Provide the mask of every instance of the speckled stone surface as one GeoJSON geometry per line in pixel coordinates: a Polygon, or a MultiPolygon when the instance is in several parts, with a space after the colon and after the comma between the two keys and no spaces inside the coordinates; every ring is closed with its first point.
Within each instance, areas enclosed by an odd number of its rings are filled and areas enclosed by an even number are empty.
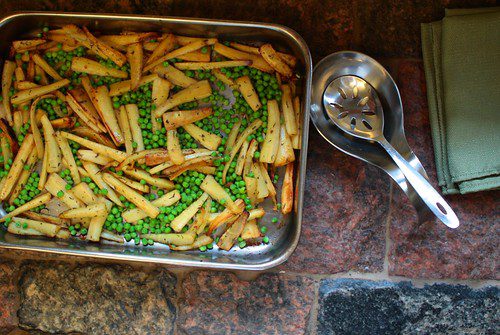
{"type": "Polygon", "coordinates": [[[18,303],[19,299],[17,289],[17,264],[12,262],[2,262],[0,259],[0,334],[3,328],[6,331],[16,326],[17,322],[16,312],[18,307],[18,303]]]}
{"type": "Polygon", "coordinates": [[[150,272],[135,271],[126,266],[99,266],[95,265],[75,266],[42,262],[23,266],[20,283],[21,297],[21,304],[18,314],[21,328],[34,329],[51,333],[68,333],[75,332],[89,334],[173,334],[173,327],[176,314],[175,306],[176,294],[175,290],[176,278],[165,270],[150,272]]]}
{"type": "MultiPolygon", "coordinates": [[[[457,230],[447,229],[444,225],[438,222],[427,224],[420,227],[416,227],[417,216],[410,203],[399,189],[395,188],[391,205],[392,212],[390,232],[391,244],[389,269],[391,274],[413,278],[467,278],[498,279],[500,275],[496,262],[499,258],[498,242],[500,230],[500,195],[500,191],[481,192],[472,194],[446,197],[457,214],[462,224],[457,230]]],[[[435,187],[437,183],[428,115],[423,67],[421,61],[400,61],[396,76],[404,104],[406,133],[410,145],[422,162],[428,173],[435,187]]]]}
{"type": "Polygon", "coordinates": [[[239,280],[234,274],[206,271],[196,271],[190,273],[182,284],[182,297],[179,302],[178,330],[180,334],[265,334],[305,334],[315,292],[315,282],[311,279],[280,276],[276,274],[265,274],[250,282],[239,280]]]}
{"type": "Polygon", "coordinates": [[[466,286],[439,284],[417,288],[406,282],[396,283],[343,279],[322,281],[319,290],[319,303],[317,335],[342,334],[374,335],[409,334],[497,334],[500,330],[500,312],[498,308],[500,296],[498,288],[494,287],[488,287],[481,289],[472,289],[466,286]]]}

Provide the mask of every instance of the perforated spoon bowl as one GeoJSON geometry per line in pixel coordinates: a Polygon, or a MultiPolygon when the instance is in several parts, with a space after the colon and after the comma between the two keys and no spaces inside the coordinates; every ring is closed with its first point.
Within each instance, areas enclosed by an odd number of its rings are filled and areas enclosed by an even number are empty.
{"type": "Polygon", "coordinates": [[[365,140],[374,141],[380,144],[387,152],[398,166],[409,182],[425,203],[438,219],[451,228],[459,227],[459,221],[455,213],[447,203],[425,178],[414,169],[387,140],[384,135],[384,118],[382,105],[374,88],[362,78],[350,75],[335,78],[327,87],[323,95],[323,105],[330,119],[341,129],[351,135],[365,140]]]}

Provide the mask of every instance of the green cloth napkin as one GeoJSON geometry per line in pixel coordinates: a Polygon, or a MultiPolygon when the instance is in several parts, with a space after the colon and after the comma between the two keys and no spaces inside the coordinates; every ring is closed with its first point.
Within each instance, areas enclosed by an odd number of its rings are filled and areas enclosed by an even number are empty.
{"type": "Polygon", "coordinates": [[[500,11],[500,7],[468,10],[447,10],[445,18],[441,21],[422,24],[422,44],[431,127],[439,185],[445,194],[467,193],[500,188],[500,11]]]}

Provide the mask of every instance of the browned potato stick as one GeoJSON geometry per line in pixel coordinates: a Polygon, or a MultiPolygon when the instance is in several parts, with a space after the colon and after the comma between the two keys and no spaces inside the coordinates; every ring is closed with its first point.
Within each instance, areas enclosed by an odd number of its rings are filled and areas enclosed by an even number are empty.
{"type": "Polygon", "coordinates": [[[144,151],[144,144],[143,140],[142,131],[139,125],[139,110],[136,104],[127,104],[125,107],[126,110],[133,142],[136,143],[134,151],[144,151]]]}
{"type": "MultiPolygon", "coordinates": [[[[10,222],[7,228],[7,231],[12,234],[18,235],[29,236],[45,236],[44,234],[34,229],[30,228],[23,228],[20,223],[10,222]]],[[[7,239],[7,236],[4,237],[7,239]]]]}
{"type": "Polygon", "coordinates": [[[217,201],[222,204],[226,207],[230,209],[235,215],[241,213],[240,209],[234,202],[229,195],[220,184],[216,181],[214,177],[210,175],[207,175],[204,180],[200,186],[200,188],[211,196],[211,198],[217,201]]]}
{"type": "Polygon", "coordinates": [[[84,150],[80,149],[77,153],[79,159],[95,163],[96,164],[102,165],[106,165],[114,161],[110,158],[106,156],[99,154],[96,153],[91,150],[84,150]]]}
{"type": "Polygon", "coordinates": [[[18,143],[15,138],[15,135],[12,130],[4,119],[0,118],[0,137],[6,140],[7,147],[9,152],[14,154],[18,152],[19,147],[18,143]]]}
{"type": "Polygon", "coordinates": [[[159,42],[148,59],[146,63],[146,66],[150,64],[154,61],[158,59],[163,55],[168,52],[170,52],[173,48],[174,50],[176,39],[175,41],[175,36],[171,34],[168,34],[164,39],[159,42]]]}
{"type": "Polygon", "coordinates": [[[12,128],[17,138],[20,134],[21,128],[23,125],[22,115],[21,111],[15,111],[13,114],[13,124],[12,128]]]}
{"type": "Polygon", "coordinates": [[[162,149],[150,149],[148,150],[143,150],[128,156],[128,157],[119,164],[116,168],[116,170],[121,170],[125,167],[132,164],[137,161],[149,155],[153,155],[155,154],[162,153],[166,150],[162,149]]]}
{"type": "Polygon", "coordinates": [[[174,180],[178,177],[183,173],[189,170],[193,170],[197,169],[201,167],[206,167],[210,166],[210,163],[205,161],[201,161],[203,162],[193,163],[184,167],[181,169],[168,176],[170,180],[174,180]]]}
{"type": "Polygon", "coordinates": [[[119,199],[119,198],[114,191],[113,188],[109,187],[107,183],[104,181],[103,176],[98,166],[91,162],[82,161],[82,165],[87,172],[89,176],[100,189],[104,189],[108,192],[106,196],[113,202],[118,206],[123,207],[123,203],[119,199]]]}
{"type": "Polygon", "coordinates": [[[40,120],[43,130],[45,140],[48,147],[48,160],[47,171],[48,173],[57,172],[61,169],[62,164],[61,159],[62,159],[61,152],[57,143],[54,130],[47,116],[44,112],[40,120]]]}
{"type": "Polygon", "coordinates": [[[37,84],[29,81],[22,81],[14,83],[14,85],[15,89],[19,91],[40,87],[41,86],[37,84]]]}
{"type": "Polygon", "coordinates": [[[10,160],[8,159],[12,159],[12,152],[9,144],[7,139],[3,137],[2,136],[1,141],[2,155],[4,158],[4,164],[10,160]]]}
{"type": "Polygon", "coordinates": [[[175,37],[178,44],[182,46],[187,45],[194,42],[198,41],[202,41],[206,40],[207,45],[212,45],[218,42],[216,38],[211,38],[207,39],[202,37],[194,37],[177,35],[175,37]]]}
{"type": "Polygon", "coordinates": [[[302,126],[302,115],[301,111],[300,98],[296,96],[293,101],[294,110],[295,114],[295,118],[297,125],[297,134],[293,135],[292,138],[292,145],[294,149],[300,149],[301,140],[302,126]]]}
{"type": "Polygon", "coordinates": [[[35,69],[35,75],[41,76],[40,77],[40,81],[39,81],[41,85],[46,85],[48,84],[48,80],[46,75],[44,71],[38,66],[36,64],[35,69]]]}
{"type": "Polygon", "coordinates": [[[210,53],[208,52],[204,53],[200,50],[198,50],[179,56],[178,59],[180,59],[184,61],[195,62],[209,62],[210,60],[210,53]]]}
{"type": "Polygon", "coordinates": [[[94,97],[96,101],[96,106],[99,113],[112,139],[116,146],[124,145],[124,139],[123,134],[118,124],[117,117],[116,117],[108,90],[106,86],[99,86],[95,91],[94,97]]]}
{"type": "Polygon", "coordinates": [[[159,172],[163,170],[165,171],[163,173],[168,175],[176,172],[190,165],[201,162],[209,162],[213,160],[211,153],[215,151],[208,151],[204,152],[199,152],[191,154],[185,155],[185,162],[179,165],[176,165],[171,162],[165,162],[164,166],[159,171],[159,166],[150,169],[150,173],[159,172]]]}
{"type": "Polygon", "coordinates": [[[204,235],[199,235],[192,244],[188,245],[172,245],[170,246],[170,250],[179,251],[183,251],[194,250],[206,245],[207,245],[213,242],[213,240],[211,237],[204,235]]]}
{"type": "Polygon", "coordinates": [[[207,151],[200,151],[196,152],[189,150],[183,150],[182,152],[185,158],[185,162],[179,165],[175,165],[170,159],[167,152],[166,158],[162,154],[157,157],[153,157],[149,158],[151,163],[154,159],[154,164],[148,164],[148,156],[146,156],[146,165],[157,165],[149,170],[151,174],[155,174],[169,168],[174,169],[168,172],[174,172],[178,170],[176,169],[181,169],[184,165],[188,165],[192,164],[195,159],[202,158],[208,156],[210,156],[213,151],[205,150],[207,151]]]}
{"type": "Polygon", "coordinates": [[[103,58],[110,59],[120,67],[124,65],[126,61],[126,57],[124,55],[110,47],[110,46],[94,37],[84,26],[83,30],[74,25],[70,24],[63,27],[62,30],[70,37],[74,39],[81,45],[89,49],[103,58]]]}
{"type": "Polygon", "coordinates": [[[119,235],[113,233],[104,229],[103,228],[100,236],[101,238],[106,240],[115,242],[119,243],[123,243],[124,241],[123,237],[119,235]]]}
{"type": "Polygon", "coordinates": [[[183,227],[187,225],[190,220],[195,216],[199,209],[203,206],[204,202],[208,199],[209,195],[207,193],[203,193],[199,198],[190,205],[173,220],[171,221],[170,225],[172,229],[176,232],[181,231],[183,227]]]}
{"type": "Polygon", "coordinates": [[[180,234],[176,233],[164,234],[145,234],[141,235],[143,238],[150,239],[158,243],[167,244],[172,244],[176,246],[190,245],[194,243],[196,235],[195,233],[190,232],[188,233],[180,234]]]}
{"type": "Polygon", "coordinates": [[[158,65],[173,58],[175,58],[199,49],[206,45],[207,45],[207,40],[198,40],[200,41],[195,41],[191,43],[174,50],[159,58],[153,61],[144,67],[144,72],[149,71],[158,65]]]}
{"type": "Polygon", "coordinates": [[[65,132],[61,132],[61,135],[70,140],[74,141],[83,146],[92,150],[97,153],[111,158],[118,162],[120,162],[127,158],[127,154],[126,153],[109,147],[80,137],[70,133],[65,132]]]}
{"type": "Polygon", "coordinates": [[[196,83],[180,91],[167,100],[162,104],[155,109],[154,114],[155,117],[161,117],[163,113],[181,104],[189,102],[196,100],[200,100],[208,97],[212,94],[212,90],[208,80],[203,80],[196,83]]]}
{"type": "Polygon", "coordinates": [[[77,184],[81,182],[80,176],[78,170],[77,165],[75,160],[71,149],[69,143],[66,138],[63,137],[57,132],[55,137],[58,145],[65,160],[67,165],[66,165],[70,172],[72,178],[75,184],[77,184]]]}
{"type": "Polygon", "coordinates": [[[278,149],[280,142],[280,114],[278,105],[276,100],[268,100],[268,119],[266,136],[262,146],[260,157],[260,162],[270,163],[274,163],[277,155],[278,149]]]}
{"type": "Polygon", "coordinates": [[[42,161],[42,167],[40,173],[40,178],[39,182],[38,187],[39,190],[43,190],[45,187],[46,182],[47,178],[47,168],[48,160],[47,145],[45,144],[43,160],[42,161]]]}
{"type": "Polygon", "coordinates": [[[61,178],[57,173],[51,173],[48,178],[45,184],[45,189],[51,194],[59,199],[63,203],[70,208],[78,208],[83,206],[83,203],[79,200],[77,198],[71,190],[66,190],[66,185],[67,185],[66,181],[61,178]],[[63,192],[62,195],[63,196],[58,196],[58,192],[61,195],[59,192],[63,192]]]}
{"type": "Polygon", "coordinates": [[[16,184],[10,196],[9,200],[9,204],[13,204],[15,199],[18,197],[24,187],[30,176],[32,171],[34,168],[37,161],[37,155],[36,148],[33,148],[27,160],[24,168],[20,175],[16,184]]]}
{"type": "Polygon", "coordinates": [[[190,124],[203,119],[213,114],[213,110],[210,106],[198,109],[190,110],[179,110],[168,112],[163,115],[163,119],[166,130],[172,130],[185,125],[190,124]]]}
{"type": "Polygon", "coordinates": [[[44,222],[27,219],[18,217],[14,217],[12,220],[13,225],[26,226],[25,230],[32,229],[41,233],[46,236],[51,237],[55,237],[57,233],[62,227],[56,225],[44,222]]]}
{"type": "Polygon", "coordinates": [[[145,159],[145,164],[148,166],[154,166],[165,162],[170,161],[170,159],[168,155],[168,151],[165,149],[159,149],[157,152],[151,153],[146,154],[145,159]]]}
{"type": "Polygon", "coordinates": [[[123,183],[113,176],[107,173],[103,175],[104,181],[110,185],[114,190],[121,194],[126,198],[133,203],[139,208],[143,210],[148,216],[152,218],[156,218],[160,212],[158,208],[153,205],[136,191],[131,188],[123,183]]]}
{"type": "Polygon", "coordinates": [[[242,146],[239,153],[237,160],[237,166],[236,164],[235,172],[236,174],[241,176],[242,175],[245,162],[246,155],[249,147],[250,142],[246,141],[245,141],[242,146]]]}
{"type": "Polygon", "coordinates": [[[181,149],[179,140],[177,136],[177,132],[174,128],[173,130],[167,130],[167,148],[169,156],[171,160],[175,165],[179,165],[183,163],[185,160],[185,158],[183,154],[181,149]]]}
{"type": "Polygon", "coordinates": [[[297,128],[297,122],[295,118],[295,113],[293,108],[292,95],[291,90],[289,85],[282,85],[281,88],[283,93],[282,98],[282,110],[286,127],[287,134],[291,136],[297,134],[298,129],[297,128]]]}
{"type": "Polygon", "coordinates": [[[289,78],[293,76],[293,72],[291,69],[281,58],[274,49],[271,44],[264,44],[259,48],[259,52],[268,64],[279,73],[285,77],[289,78]]]}
{"type": "Polygon", "coordinates": [[[123,170],[123,172],[127,175],[139,180],[144,180],[149,184],[163,189],[170,190],[174,189],[175,185],[170,181],[162,178],[152,176],[148,172],[134,168],[128,168],[123,170]]]}
{"type": "Polygon", "coordinates": [[[53,30],[46,33],[45,36],[48,40],[50,40],[72,47],[77,47],[78,43],[76,40],[66,35],[64,31],[60,30],[53,30]]]}
{"type": "Polygon", "coordinates": [[[219,248],[223,250],[229,251],[242,233],[243,229],[246,224],[249,214],[245,210],[238,218],[226,231],[221,237],[218,243],[219,248]]]}
{"type": "Polygon", "coordinates": [[[207,70],[225,68],[235,67],[242,66],[248,66],[252,65],[252,61],[248,60],[242,60],[240,61],[231,61],[209,62],[191,62],[175,63],[175,67],[181,70],[207,70]]]}
{"type": "Polygon", "coordinates": [[[184,130],[188,133],[197,141],[206,148],[210,150],[216,150],[220,145],[222,141],[222,138],[214,134],[208,132],[197,126],[193,124],[188,124],[183,126],[184,130]]]}
{"type": "Polygon", "coordinates": [[[286,167],[286,169],[282,188],[281,199],[282,207],[281,212],[285,215],[291,212],[293,207],[293,177],[294,163],[289,163],[286,167]]]}
{"type": "MultiPolygon", "coordinates": [[[[132,85],[131,80],[125,80],[118,82],[114,83],[109,86],[109,95],[112,97],[116,96],[121,95],[132,90],[130,85],[132,85]]],[[[159,76],[155,73],[151,74],[140,77],[138,84],[138,86],[141,86],[154,81],[159,76]]]]}
{"type": "Polygon", "coordinates": [[[127,78],[128,74],[124,71],[119,70],[114,68],[109,68],[104,65],[100,64],[100,63],[90,59],[81,57],[73,57],[71,65],[71,69],[76,72],[86,73],[88,74],[102,76],[109,76],[119,78],[127,78]]]}
{"type": "Polygon", "coordinates": [[[212,72],[215,77],[222,82],[227,85],[231,86],[231,87],[235,85],[235,83],[232,79],[228,77],[219,70],[221,69],[213,69],[212,72]]]}
{"type": "Polygon", "coordinates": [[[89,205],[97,203],[99,199],[94,193],[88,184],[84,182],[80,182],[79,184],[75,185],[72,189],[72,191],[78,199],[82,201],[85,205],[89,205]]]}
{"type": "Polygon", "coordinates": [[[17,40],[12,42],[12,46],[14,50],[18,53],[23,53],[23,52],[32,50],[36,49],[36,47],[46,43],[46,39],[32,39],[30,40],[17,40]]]}
{"type": "Polygon", "coordinates": [[[254,172],[254,174],[257,180],[257,197],[259,200],[259,202],[268,197],[269,195],[269,191],[267,186],[263,175],[258,162],[254,162],[252,168],[252,172],[254,172]]]}
{"type": "MultiPolygon", "coordinates": [[[[232,218],[236,218],[239,214],[236,214],[232,212],[229,208],[226,208],[213,219],[209,222],[208,234],[211,235],[218,227],[227,222],[232,218]]],[[[235,202],[235,206],[237,206],[239,213],[242,213],[245,209],[245,204],[243,200],[238,198],[235,202]]]]}
{"type": "Polygon", "coordinates": [[[96,132],[100,132],[104,131],[97,125],[101,123],[91,114],[82,106],[78,103],[74,96],[69,92],[68,92],[66,101],[69,106],[80,118],[84,123],[94,131],[96,132]]]}
{"type": "Polygon", "coordinates": [[[203,234],[205,230],[206,225],[208,224],[210,211],[211,211],[212,203],[212,199],[209,197],[205,203],[205,205],[200,212],[198,219],[202,221],[202,222],[197,229],[196,233],[199,235],[203,234]]]}
{"type": "Polygon", "coordinates": [[[63,212],[58,216],[61,218],[73,219],[84,218],[92,218],[104,215],[107,215],[107,211],[106,206],[102,203],[97,203],[95,204],[89,205],[85,207],[76,208],[67,210],[67,211],[63,212]]]}
{"type": "Polygon", "coordinates": [[[269,192],[269,194],[273,200],[274,203],[277,204],[277,200],[276,197],[277,193],[273,183],[266,168],[263,163],[261,163],[257,165],[259,165],[261,174],[264,178],[264,181],[269,192]]]}
{"type": "MultiPolygon", "coordinates": [[[[76,88],[78,89],[73,89],[68,92],[73,96],[75,101],[79,103],[80,105],[91,118],[95,123],[99,125],[100,129],[105,133],[106,129],[103,125],[100,125],[99,116],[98,112],[94,106],[91,98],[84,89],[80,88],[76,88]]],[[[86,85],[90,83],[85,76],[86,79],[82,78],[82,85],[86,86],[86,85]]],[[[68,100],[66,96],[63,97],[68,100]]],[[[58,97],[62,100],[62,97],[58,97]]],[[[88,90],[93,91],[94,90],[88,90]]]]}
{"type": "Polygon", "coordinates": [[[133,150],[132,141],[133,143],[132,136],[132,135],[128,118],[127,111],[123,105],[121,105],[119,110],[118,123],[123,135],[125,147],[125,150],[127,154],[128,155],[132,154],[133,150]]]}
{"type": "MultiPolygon", "coordinates": [[[[155,106],[162,104],[168,99],[170,92],[171,84],[165,79],[157,77],[153,82],[152,91],[152,104],[155,106]]],[[[161,119],[155,117],[153,112],[151,114],[152,132],[157,133],[155,132],[161,130],[161,119]]]]}
{"type": "Polygon", "coordinates": [[[248,220],[243,229],[240,236],[243,240],[247,240],[246,241],[255,239],[261,237],[261,234],[258,226],[256,220],[248,220]]]}
{"type": "Polygon", "coordinates": [[[37,54],[33,54],[32,57],[34,63],[44,70],[46,74],[47,74],[51,77],[56,80],[60,80],[64,79],[57,73],[57,71],[52,68],[41,56],[37,54]]]}
{"type": "Polygon", "coordinates": [[[28,211],[21,214],[26,218],[38,221],[41,221],[57,225],[61,227],[68,227],[70,222],[69,220],[63,219],[49,215],[34,212],[30,211],[28,211]]]}
{"type": "Polygon", "coordinates": [[[220,43],[216,43],[214,46],[214,51],[221,55],[230,59],[237,60],[251,60],[252,62],[251,66],[264,72],[272,73],[273,69],[260,55],[256,55],[240,51],[226,46],[220,43]]]}
{"type": "Polygon", "coordinates": [[[280,143],[274,164],[277,167],[286,165],[291,162],[295,161],[295,156],[291,140],[285,128],[285,125],[281,125],[280,130],[280,143]]]}
{"type": "MultiPolygon", "coordinates": [[[[259,48],[246,45],[234,42],[230,42],[230,46],[236,49],[246,52],[257,55],[260,55],[259,48]]],[[[277,52],[277,53],[283,61],[287,63],[291,68],[295,67],[297,62],[297,58],[294,56],[290,54],[279,52],[277,52]]]]}
{"type": "Polygon", "coordinates": [[[51,124],[54,129],[59,129],[74,128],[72,127],[76,124],[77,120],[75,117],[63,117],[61,118],[55,119],[50,121],[51,124]]]}
{"type": "Polygon", "coordinates": [[[142,74],[143,60],[143,51],[141,43],[137,42],[127,46],[127,58],[130,65],[131,89],[134,90],[138,87],[140,79],[142,74]]]}
{"type": "Polygon", "coordinates": [[[114,239],[112,234],[108,235],[103,231],[103,227],[107,218],[107,213],[111,210],[112,206],[112,202],[102,198],[98,200],[100,200],[102,204],[104,204],[106,209],[106,213],[100,216],[91,219],[89,225],[88,232],[86,238],[87,240],[96,242],[99,241],[101,236],[105,239],[109,239],[118,242],[123,242],[123,238],[118,236],[114,239]]]}
{"type": "Polygon", "coordinates": [[[123,46],[127,46],[133,44],[139,43],[148,39],[154,38],[157,34],[153,32],[147,32],[145,33],[135,33],[116,35],[104,35],[99,37],[99,40],[106,43],[115,44],[123,46]]]}
{"type": "Polygon", "coordinates": [[[112,140],[104,134],[102,133],[97,133],[95,132],[91,129],[85,126],[80,126],[76,128],[71,129],[74,134],[79,136],[83,138],[86,138],[110,148],[115,149],[116,149],[116,147],[112,140]]]}
{"type": "Polygon", "coordinates": [[[36,87],[34,88],[21,91],[18,92],[11,97],[10,100],[12,104],[21,104],[28,101],[52,92],[57,90],[69,84],[70,82],[67,78],[62,80],[58,81],[48,85],[36,87]]]}
{"type": "Polygon", "coordinates": [[[198,81],[185,75],[184,73],[173,66],[168,66],[166,67],[162,65],[157,65],[153,70],[156,74],[166,79],[174,85],[179,86],[185,88],[191,86],[198,81]]]}
{"type": "Polygon", "coordinates": [[[45,193],[33,199],[18,207],[0,219],[0,222],[3,222],[8,218],[14,217],[39,206],[45,204],[51,199],[51,195],[49,193],[45,193]]]}
{"type": "Polygon", "coordinates": [[[236,79],[236,84],[238,85],[239,89],[245,100],[249,105],[252,109],[253,111],[257,111],[258,110],[262,107],[262,105],[249,77],[247,76],[243,76],[241,77],[236,79]]]}
{"type": "Polygon", "coordinates": [[[230,158],[228,162],[226,164],[223,171],[223,175],[222,179],[225,184],[226,181],[226,176],[229,169],[231,163],[234,158],[243,144],[243,142],[247,140],[248,136],[252,135],[262,124],[263,123],[260,119],[256,119],[241,133],[238,139],[233,147],[230,152],[230,158]]]}
{"type": "Polygon", "coordinates": [[[6,200],[23,170],[23,168],[34,146],[34,142],[32,134],[28,134],[25,138],[19,150],[7,175],[7,179],[4,186],[0,191],[0,200],[6,200]]]}
{"type": "Polygon", "coordinates": [[[111,174],[123,183],[138,191],[142,193],[149,193],[150,188],[149,187],[148,185],[144,185],[139,182],[130,179],[123,176],[119,176],[119,175],[115,173],[111,173],[111,174]]]}
{"type": "Polygon", "coordinates": [[[226,142],[226,146],[224,152],[226,154],[228,154],[231,150],[235,143],[238,135],[239,134],[239,130],[241,125],[241,121],[239,119],[233,126],[231,130],[228,135],[226,142]]]}
{"type": "MultiPolygon", "coordinates": [[[[174,190],[151,202],[154,206],[159,207],[170,206],[176,203],[180,200],[181,196],[179,190],[174,190]]],[[[135,209],[128,210],[122,213],[122,218],[127,222],[134,223],[141,219],[147,217],[147,214],[139,208],[133,208],[135,209]]]]}

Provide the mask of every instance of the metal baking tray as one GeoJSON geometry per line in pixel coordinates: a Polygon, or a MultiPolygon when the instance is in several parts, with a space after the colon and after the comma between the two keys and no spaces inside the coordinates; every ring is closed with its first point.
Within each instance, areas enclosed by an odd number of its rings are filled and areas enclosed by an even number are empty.
{"type": "Polygon", "coordinates": [[[281,25],[260,23],[168,17],[124,15],[44,12],[23,12],[3,18],[0,22],[0,55],[2,63],[7,56],[11,41],[44,26],[58,26],[70,23],[87,26],[91,30],[97,30],[107,33],[117,33],[123,30],[170,32],[181,35],[201,37],[215,37],[225,40],[252,43],[270,42],[279,49],[293,53],[299,60],[297,68],[300,78],[297,88],[301,95],[303,115],[303,132],[300,156],[297,161],[296,204],[292,213],[284,217],[270,211],[263,219],[269,229],[268,234],[270,241],[268,245],[251,246],[243,249],[235,248],[229,252],[216,250],[206,251],[173,252],[157,244],[148,247],[136,246],[132,244],[122,245],[104,242],[95,244],[75,239],[65,240],[53,240],[42,238],[15,236],[0,228],[0,248],[34,251],[127,261],[148,262],[194,267],[242,270],[264,270],[281,264],[290,256],[296,247],[300,236],[306,168],[310,98],[312,71],[312,62],[309,50],[303,39],[294,31],[281,25]],[[277,216],[280,221],[280,228],[271,222],[271,218],[277,216]]]}

